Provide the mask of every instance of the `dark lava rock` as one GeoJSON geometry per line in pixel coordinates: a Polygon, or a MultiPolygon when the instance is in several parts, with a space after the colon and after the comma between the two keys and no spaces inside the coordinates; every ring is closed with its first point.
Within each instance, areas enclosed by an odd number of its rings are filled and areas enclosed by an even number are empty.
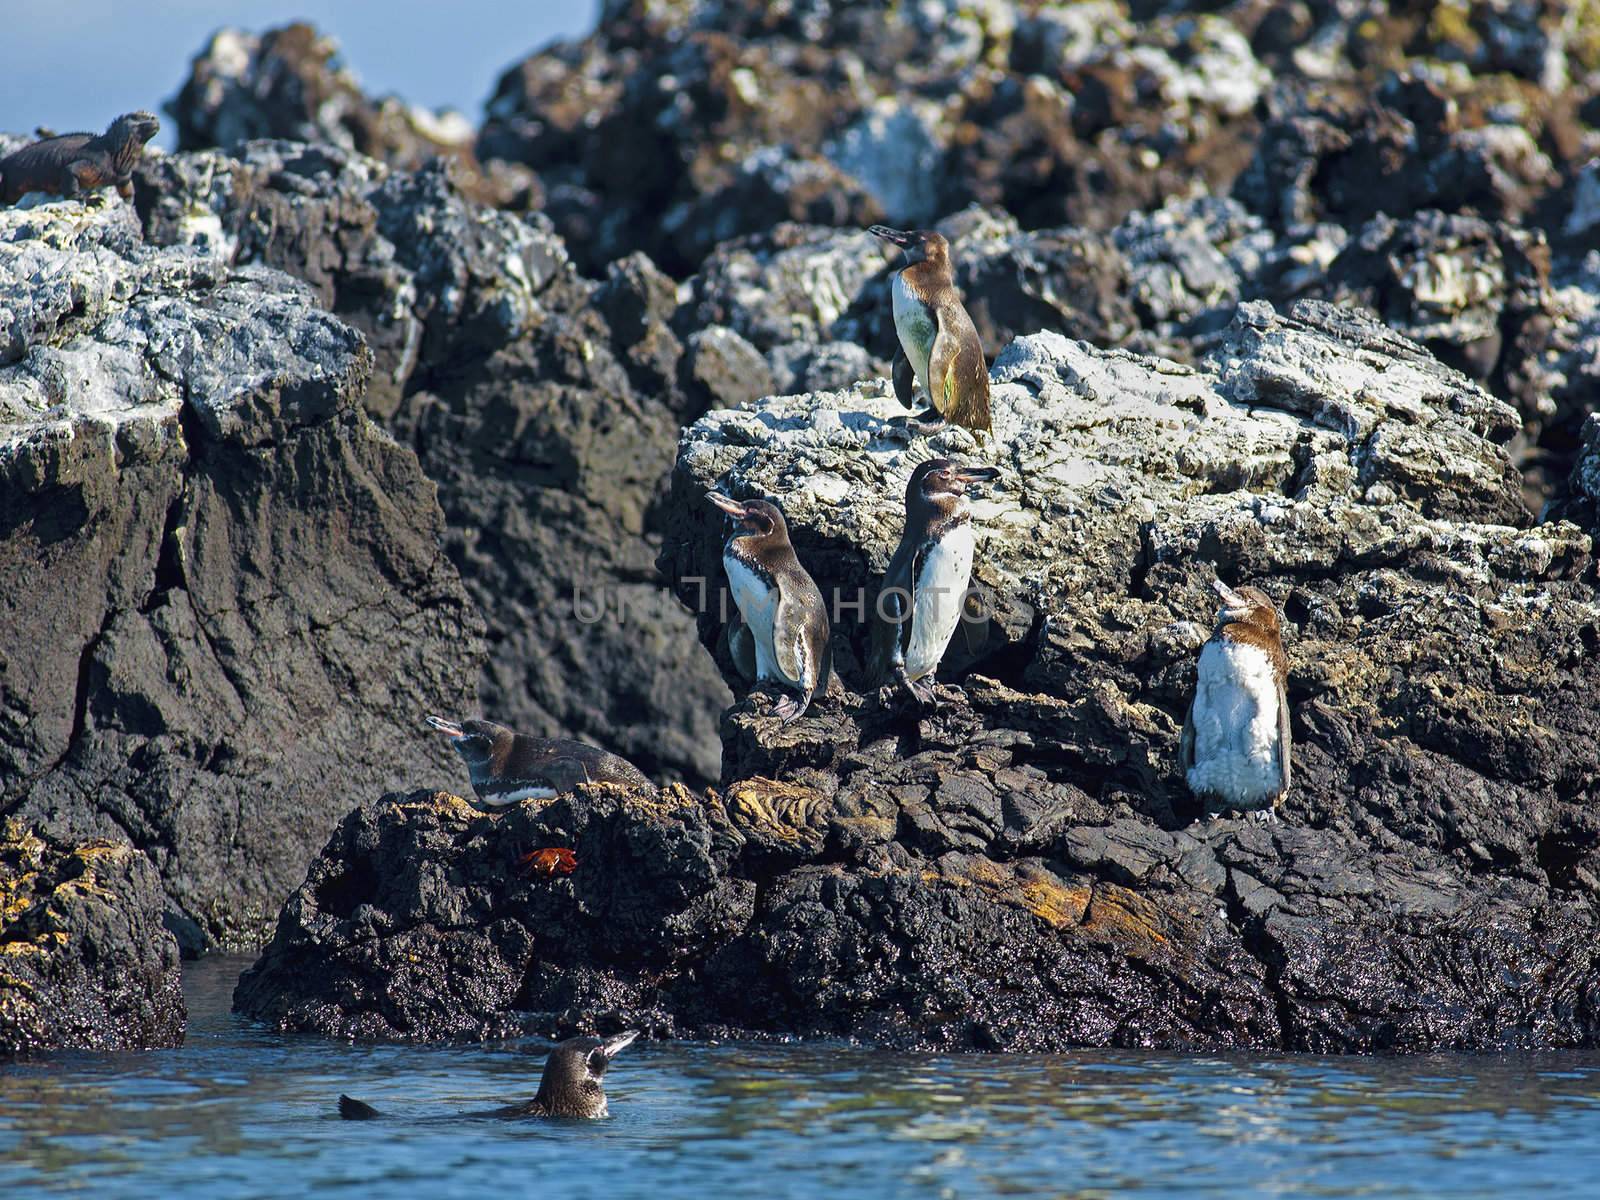
{"type": "Polygon", "coordinates": [[[1264,128],[1253,159],[1237,181],[1234,194],[1277,227],[1324,218],[1358,226],[1381,213],[1396,215],[1432,208],[1515,222],[1560,180],[1553,163],[1521,122],[1464,121],[1458,101],[1430,80],[1395,73],[1372,95],[1307,100],[1297,95],[1287,98],[1264,128]]]}
{"type": "Polygon", "coordinates": [[[166,904],[160,879],[145,856],[125,843],[94,840],[69,844],[10,820],[0,824],[0,1058],[59,1048],[118,1050],[179,1046],[187,1025],[177,944],[162,922],[166,904]]]}
{"type": "Polygon", "coordinates": [[[1401,221],[1379,216],[1360,229],[1329,268],[1329,298],[1361,305],[1379,314],[1391,328],[1427,346],[1444,361],[1516,401],[1524,414],[1524,432],[1537,433],[1548,399],[1548,385],[1540,366],[1554,321],[1550,308],[1549,251],[1540,233],[1430,209],[1401,221]]]}
{"type": "Polygon", "coordinates": [[[607,6],[592,36],[542,50],[504,73],[489,103],[477,153],[537,170],[550,192],[552,216],[586,272],[633,250],[643,250],[672,274],[689,274],[722,241],[789,221],[857,227],[879,219],[919,226],[973,201],[1005,207],[1030,227],[1071,223],[1106,229],[1133,209],[1190,189],[1197,177],[1224,189],[1251,155],[1255,103],[1269,79],[1242,32],[1221,16],[1164,15],[1136,24],[1107,6],[1017,13],[1010,3],[824,3],[776,11],[754,0],[711,0],[665,5],[624,0],[607,6]],[[555,206],[562,188],[583,201],[555,206]]]}
{"type": "Polygon", "coordinates": [[[356,332],[317,306],[305,286],[264,267],[237,268],[202,250],[147,246],[129,207],[65,202],[0,216],[0,528],[0,808],[63,836],[124,838],[152,858],[167,890],[172,925],[186,951],[254,942],[334,820],[342,789],[357,778],[377,787],[452,765],[417,725],[423,712],[467,707],[481,659],[481,624],[440,544],[444,519],[413,454],[376,429],[360,407],[372,360],[356,332]]]}
{"type": "Polygon", "coordinates": [[[281,1028],[340,1037],[430,1039],[643,1026],[656,1035],[794,1034],[855,1037],[914,1048],[1044,1050],[1078,1045],[1412,1051],[1592,1045],[1600,1031],[1592,1001],[1599,978],[1588,903],[1517,878],[1482,886],[1424,847],[1360,845],[1343,832],[1289,821],[1275,828],[1225,820],[1174,831],[1052,778],[1060,706],[977,679],[971,701],[943,688],[944,714],[922,724],[868,705],[818,713],[781,731],[760,705],[736,707],[729,717],[765,758],[845,764],[782,781],[756,776],[700,796],[675,787],[658,796],[599,787],[487,817],[440,793],[392,795],[349,816],[285,909],[270,947],[239,983],[236,1009],[281,1028]],[[578,864],[570,875],[527,874],[518,867],[528,852],[570,847],[578,864]]]}
{"type": "Polygon", "coordinates": [[[735,331],[722,326],[711,326],[690,335],[684,369],[687,376],[686,389],[698,410],[735,407],[773,393],[773,373],[759,352],[735,331]]]}
{"type": "Polygon", "coordinates": [[[263,262],[306,279],[330,308],[365,333],[377,359],[367,404],[417,454],[446,514],[445,547],[488,625],[491,651],[478,686],[482,712],[529,734],[586,736],[655,773],[706,781],[716,774],[715,715],[728,693],[694,644],[692,621],[656,577],[652,510],[668,473],[680,420],[701,410],[678,383],[683,347],[670,326],[676,287],[644,256],[616,264],[603,285],[579,277],[546,220],[489,209],[464,198],[443,165],[405,173],[327,146],[258,141],[238,148],[239,158],[213,153],[169,156],[142,175],[137,194],[149,233],[158,242],[214,245],[232,262],[263,262]]]}
{"type": "Polygon", "coordinates": [[[391,97],[367,97],[355,76],[341,61],[337,43],[308,24],[296,22],[257,35],[235,28],[220,29],[191,62],[188,79],[165,107],[175,120],[179,150],[226,149],[256,139],[280,139],[320,143],[365,155],[402,169],[413,169],[441,156],[455,162],[471,193],[481,199],[509,204],[538,183],[501,172],[486,175],[475,160],[473,127],[460,113],[433,113],[391,97]]]}

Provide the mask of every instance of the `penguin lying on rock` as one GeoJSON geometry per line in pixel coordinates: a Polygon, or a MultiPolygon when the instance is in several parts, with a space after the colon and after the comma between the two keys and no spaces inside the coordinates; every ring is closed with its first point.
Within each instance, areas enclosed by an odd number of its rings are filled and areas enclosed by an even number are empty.
{"type": "Polygon", "coordinates": [[[990,383],[986,359],[975,327],[954,283],[947,240],[936,231],[902,231],[875,224],[867,232],[904,250],[907,265],[895,273],[891,287],[894,319],[900,345],[891,373],[897,398],[908,408],[914,407],[915,385],[920,384],[931,406],[911,423],[917,432],[931,432],[947,420],[973,431],[991,432],[990,383]]]}
{"type": "MultiPolygon", "coordinates": [[[[466,1117],[510,1119],[529,1118],[601,1118],[609,1115],[603,1082],[610,1060],[637,1038],[639,1031],[629,1030],[608,1039],[573,1037],[557,1044],[547,1058],[538,1092],[532,1100],[491,1110],[459,1114],[466,1117]]],[[[339,1116],[347,1120],[373,1120],[385,1116],[367,1103],[341,1094],[338,1101],[339,1116]]]]}
{"type": "Polygon", "coordinates": [[[1190,789],[1214,810],[1250,812],[1262,819],[1273,819],[1291,784],[1291,734],[1286,689],[1288,661],[1282,645],[1279,613],[1270,598],[1257,587],[1230,588],[1218,580],[1213,583],[1222,600],[1215,631],[1200,653],[1195,693],[1184,724],[1180,746],[1180,763],[1190,789]]]}
{"type": "Polygon", "coordinates": [[[770,500],[737,501],[713,490],[706,498],[730,517],[735,524],[725,543],[723,561],[731,592],[754,644],[755,672],[757,679],[774,682],[798,691],[800,697],[785,696],[773,711],[786,725],[801,717],[817,691],[826,689],[831,671],[830,624],[823,596],[794,553],[782,511],[770,500]]]}
{"type": "Polygon", "coordinates": [[[994,467],[962,467],[948,459],[938,458],[921,463],[912,473],[905,492],[905,522],[901,540],[888,566],[874,610],[870,674],[878,685],[897,683],[920,704],[933,705],[934,695],[931,680],[957,627],[970,581],[975,542],[966,494],[969,485],[995,480],[1000,472],[994,467]]]}
{"type": "Polygon", "coordinates": [[[496,810],[527,799],[548,799],[587,783],[611,783],[629,787],[654,786],[633,764],[619,756],[575,740],[535,738],[485,720],[471,720],[459,723],[428,715],[427,723],[452,739],[453,746],[468,766],[471,782],[480,807],[496,810]]]}

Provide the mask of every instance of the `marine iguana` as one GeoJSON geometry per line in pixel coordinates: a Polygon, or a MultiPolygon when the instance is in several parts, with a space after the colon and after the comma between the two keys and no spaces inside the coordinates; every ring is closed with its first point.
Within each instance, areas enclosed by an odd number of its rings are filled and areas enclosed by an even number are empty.
{"type": "Polygon", "coordinates": [[[161,129],[157,116],[142,110],[116,117],[104,134],[73,133],[46,138],[0,158],[0,204],[12,205],[29,192],[43,192],[71,197],[113,185],[124,198],[132,197],[131,174],[143,154],[144,145],[161,129]]]}

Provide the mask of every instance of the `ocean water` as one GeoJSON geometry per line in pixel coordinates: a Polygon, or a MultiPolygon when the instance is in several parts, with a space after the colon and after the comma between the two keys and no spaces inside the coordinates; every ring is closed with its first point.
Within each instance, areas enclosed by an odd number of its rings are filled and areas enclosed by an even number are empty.
{"type": "Polygon", "coordinates": [[[182,1050],[110,1055],[66,1054],[0,1068],[0,1196],[76,1193],[99,1197],[428,1196],[760,1197],[1037,1196],[1068,1197],[1483,1197],[1600,1195],[1600,1055],[1380,1059],[1187,1056],[1090,1051],[1056,1056],[936,1056],[878,1052],[848,1045],[635,1043],[609,1072],[610,1119],[590,1122],[508,1122],[452,1117],[451,1111],[532,1095],[546,1046],[536,1041],[450,1047],[375,1047],[277,1035],[228,1014],[231,986],[245,960],[217,958],[188,966],[191,1033],[182,1050]],[[343,1123],[333,1105],[344,1090],[394,1114],[385,1122],[343,1123]]]}

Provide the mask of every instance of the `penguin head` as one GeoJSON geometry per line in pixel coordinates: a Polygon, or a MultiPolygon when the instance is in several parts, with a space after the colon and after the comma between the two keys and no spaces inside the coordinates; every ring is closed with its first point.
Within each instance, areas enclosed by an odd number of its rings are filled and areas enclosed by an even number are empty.
{"type": "Polygon", "coordinates": [[[489,767],[496,755],[497,749],[508,745],[515,735],[509,728],[484,720],[470,720],[458,723],[429,715],[426,719],[428,724],[452,739],[453,747],[474,773],[489,767]]]}
{"type": "Polygon", "coordinates": [[[1218,579],[1212,582],[1221,599],[1217,619],[1218,628],[1231,624],[1245,624],[1278,638],[1281,632],[1279,615],[1276,606],[1267,594],[1257,587],[1248,586],[1235,590],[1218,579]]]}
{"type": "Polygon", "coordinates": [[[942,262],[948,260],[948,241],[944,236],[933,230],[920,230],[902,231],[879,225],[869,227],[869,233],[902,249],[909,265],[924,261],[942,262]]]}
{"type": "Polygon", "coordinates": [[[546,1062],[537,1097],[550,1116],[591,1118],[608,1115],[603,1086],[604,1077],[611,1060],[638,1037],[638,1030],[630,1030],[606,1039],[583,1036],[570,1038],[555,1045],[546,1062]]]}
{"type": "Polygon", "coordinates": [[[737,527],[736,537],[764,538],[778,536],[787,541],[787,528],[783,514],[775,502],[767,499],[756,499],[745,501],[736,501],[716,491],[707,492],[707,499],[731,518],[737,527]]]}
{"type": "Polygon", "coordinates": [[[934,503],[945,497],[959,498],[964,496],[969,485],[992,481],[999,477],[999,469],[992,467],[964,467],[948,459],[936,458],[921,463],[913,472],[907,485],[906,500],[909,509],[917,498],[934,503]]]}

